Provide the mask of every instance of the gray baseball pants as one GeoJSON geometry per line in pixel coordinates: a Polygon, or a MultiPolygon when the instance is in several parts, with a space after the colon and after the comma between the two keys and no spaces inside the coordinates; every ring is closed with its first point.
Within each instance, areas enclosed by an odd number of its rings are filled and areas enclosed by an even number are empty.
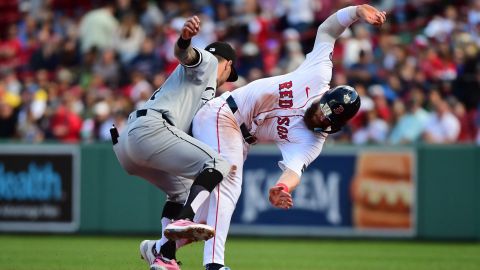
{"type": "Polygon", "coordinates": [[[118,139],[118,143],[114,145],[114,151],[121,165],[129,174],[138,176],[147,180],[165,192],[169,201],[183,204],[188,196],[189,190],[196,176],[208,167],[218,170],[225,178],[230,170],[230,164],[216,152],[208,146],[168,123],[159,112],[149,109],[145,116],[137,117],[135,112],[130,114],[127,127],[123,130],[118,139]]]}

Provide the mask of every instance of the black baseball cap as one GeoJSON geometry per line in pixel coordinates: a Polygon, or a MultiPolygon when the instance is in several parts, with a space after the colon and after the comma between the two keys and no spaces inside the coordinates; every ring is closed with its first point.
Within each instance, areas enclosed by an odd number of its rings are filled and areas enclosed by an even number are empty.
{"type": "Polygon", "coordinates": [[[236,56],[235,51],[228,43],[224,42],[215,42],[208,45],[205,49],[205,50],[215,55],[221,56],[227,60],[231,60],[232,62],[232,66],[230,75],[227,80],[229,82],[233,82],[237,80],[238,79],[238,75],[234,66],[235,66],[236,62],[236,56]]]}

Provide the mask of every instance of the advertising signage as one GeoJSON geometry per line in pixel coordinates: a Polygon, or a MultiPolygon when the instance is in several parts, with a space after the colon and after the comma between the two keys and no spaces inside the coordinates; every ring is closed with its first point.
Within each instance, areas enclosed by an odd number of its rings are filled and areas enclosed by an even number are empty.
{"type": "Polygon", "coordinates": [[[411,237],[415,236],[416,184],[415,153],[411,150],[357,150],[324,152],[307,168],[301,178],[301,183],[293,193],[294,207],[288,210],[277,209],[271,206],[268,200],[268,191],[276,182],[281,173],[277,163],[282,158],[278,153],[258,152],[252,153],[245,163],[242,194],[237,204],[236,210],[232,218],[231,234],[263,235],[338,236],[364,236],[411,237]]]}
{"type": "Polygon", "coordinates": [[[77,231],[79,224],[79,193],[80,189],[79,176],[79,157],[78,148],[74,146],[60,145],[19,145],[11,146],[3,144],[0,148],[0,231],[70,232],[77,231]]]}

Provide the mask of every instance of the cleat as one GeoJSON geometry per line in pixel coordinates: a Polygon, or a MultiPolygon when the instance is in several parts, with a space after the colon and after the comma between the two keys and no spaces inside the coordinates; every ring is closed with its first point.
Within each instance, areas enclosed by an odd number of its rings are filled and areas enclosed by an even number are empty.
{"type": "Polygon", "coordinates": [[[187,220],[180,219],[170,224],[165,228],[164,233],[165,237],[171,240],[176,241],[182,239],[186,239],[192,241],[198,241],[203,240],[203,241],[207,240],[211,238],[215,235],[215,230],[211,227],[207,225],[195,223],[191,221],[187,220]]]}
{"type": "Polygon", "coordinates": [[[174,242],[176,242],[176,248],[177,250],[186,245],[193,243],[195,241],[188,239],[180,239],[174,242]]]}
{"type": "Polygon", "coordinates": [[[140,247],[140,257],[149,265],[153,264],[153,263],[158,255],[157,254],[155,250],[156,242],[156,240],[145,240],[141,242],[140,247]]]}
{"type": "Polygon", "coordinates": [[[150,270],[180,270],[180,268],[176,260],[172,259],[171,260],[158,256],[150,266],[150,270]]]}
{"type": "Polygon", "coordinates": [[[140,245],[140,256],[149,266],[151,270],[180,270],[179,264],[175,259],[170,260],[162,257],[159,253],[156,252],[155,248],[156,244],[156,240],[143,240],[140,245]]]}

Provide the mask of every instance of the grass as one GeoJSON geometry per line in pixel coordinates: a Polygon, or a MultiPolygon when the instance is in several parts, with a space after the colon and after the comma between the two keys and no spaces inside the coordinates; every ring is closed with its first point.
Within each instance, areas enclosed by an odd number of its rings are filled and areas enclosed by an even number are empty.
{"type": "MultiPolygon", "coordinates": [[[[232,238],[227,242],[226,264],[234,270],[350,270],[402,270],[423,269],[427,270],[480,269],[480,243],[458,243],[390,241],[338,240],[313,240],[246,238],[232,238]]],[[[148,269],[147,265],[139,258],[138,246],[143,237],[68,236],[0,235],[0,270],[77,270],[81,269],[90,270],[117,270],[148,269]]],[[[202,269],[202,243],[196,243],[180,249],[178,256],[183,263],[182,270],[202,269]]]]}

